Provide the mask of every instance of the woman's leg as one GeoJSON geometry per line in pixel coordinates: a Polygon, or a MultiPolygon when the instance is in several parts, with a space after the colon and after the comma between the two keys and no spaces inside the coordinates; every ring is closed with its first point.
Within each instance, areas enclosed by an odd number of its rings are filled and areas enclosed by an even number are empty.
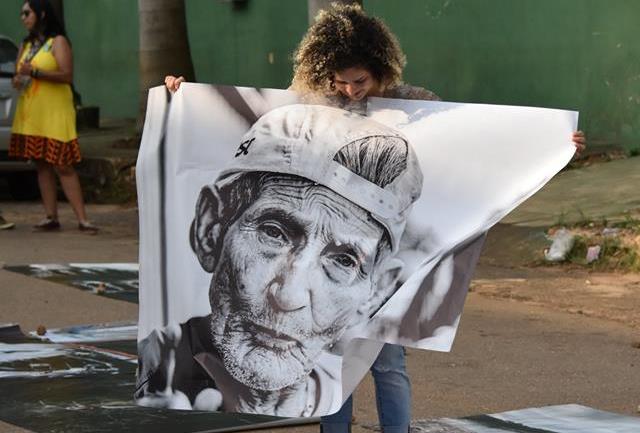
{"type": "Polygon", "coordinates": [[[374,380],[379,421],[384,433],[408,433],[411,417],[411,391],[409,378],[406,372],[404,347],[386,343],[372,366],[371,370],[374,380]]]}
{"type": "Polygon", "coordinates": [[[351,431],[352,409],[352,397],[350,396],[343,404],[339,411],[331,415],[321,417],[321,433],[348,433],[351,431]]]}
{"type": "Polygon", "coordinates": [[[47,218],[57,221],[58,217],[57,210],[57,193],[55,173],[53,166],[45,161],[38,160],[36,163],[39,187],[43,204],[47,218]]]}
{"type": "Polygon", "coordinates": [[[55,169],[60,179],[61,184],[66,197],[70,204],[80,224],[81,223],[87,223],[87,219],[85,211],[83,196],[78,176],[74,168],[68,164],[63,166],[56,166],[55,169]]]}

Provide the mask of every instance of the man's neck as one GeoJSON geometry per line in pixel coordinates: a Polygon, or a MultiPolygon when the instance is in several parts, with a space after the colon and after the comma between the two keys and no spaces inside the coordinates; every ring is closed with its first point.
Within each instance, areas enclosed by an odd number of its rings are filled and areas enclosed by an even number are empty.
{"type": "Polygon", "coordinates": [[[223,408],[227,412],[272,414],[276,416],[308,416],[315,407],[316,384],[312,377],[308,377],[301,383],[297,383],[279,390],[269,391],[259,390],[251,388],[238,381],[227,372],[219,358],[210,352],[197,354],[195,358],[212,378],[223,397],[223,408]]]}
{"type": "MultiPolygon", "coordinates": [[[[276,416],[308,416],[308,401],[309,396],[307,383],[293,385],[283,389],[275,391],[265,391],[257,390],[246,387],[236,394],[236,400],[231,410],[238,412],[249,413],[264,413],[272,414],[276,416]]],[[[312,380],[308,378],[307,381],[312,380]]]]}

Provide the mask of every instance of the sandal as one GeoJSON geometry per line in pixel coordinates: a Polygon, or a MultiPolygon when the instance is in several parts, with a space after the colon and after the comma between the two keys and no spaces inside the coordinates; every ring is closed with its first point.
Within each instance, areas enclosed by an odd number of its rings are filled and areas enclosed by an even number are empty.
{"type": "Polygon", "coordinates": [[[47,217],[41,221],[37,224],[32,227],[36,229],[36,230],[45,231],[51,231],[58,230],[62,227],[56,218],[48,217],[47,217]]]}
{"type": "Polygon", "coordinates": [[[93,233],[94,234],[98,232],[99,228],[91,223],[87,221],[83,222],[79,222],[78,224],[78,228],[80,231],[93,233]]]}
{"type": "Polygon", "coordinates": [[[0,230],[5,230],[12,229],[15,227],[15,223],[7,221],[0,215],[0,230]]]}

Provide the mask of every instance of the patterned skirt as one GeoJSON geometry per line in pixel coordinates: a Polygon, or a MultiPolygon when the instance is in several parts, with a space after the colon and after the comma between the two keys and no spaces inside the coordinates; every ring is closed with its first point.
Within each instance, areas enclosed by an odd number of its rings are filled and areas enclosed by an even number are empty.
{"type": "Polygon", "coordinates": [[[45,137],[19,134],[13,133],[10,140],[10,145],[8,153],[10,157],[45,161],[53,165],[59,166],[70,165],[81,161],[81,156],[78,141],[77,139],[65,142],[45,137]]]}

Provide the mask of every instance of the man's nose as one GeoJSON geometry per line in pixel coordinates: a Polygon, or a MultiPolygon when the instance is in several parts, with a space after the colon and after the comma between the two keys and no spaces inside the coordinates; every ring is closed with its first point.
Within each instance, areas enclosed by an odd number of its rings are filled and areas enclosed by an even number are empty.
{"type": "Polygon", "coordinates": [[[267,299],[274,311],[287,312],[291,312],[301,310],[310,305],[310,300],[311,276],[313,273],[310,266],[306,266],[299,262],[292,264],[270,283],[267,293],[267,299]]]}
{"type": "Polygon", "coordinates": [[[309,305],[309,292],[304,282],[296,283],[288,278],[284,281],[280,279],[272,281],[268,289],[267,299],[273,310],[279,312],[292,312],[304,309],[309,305]]]}

